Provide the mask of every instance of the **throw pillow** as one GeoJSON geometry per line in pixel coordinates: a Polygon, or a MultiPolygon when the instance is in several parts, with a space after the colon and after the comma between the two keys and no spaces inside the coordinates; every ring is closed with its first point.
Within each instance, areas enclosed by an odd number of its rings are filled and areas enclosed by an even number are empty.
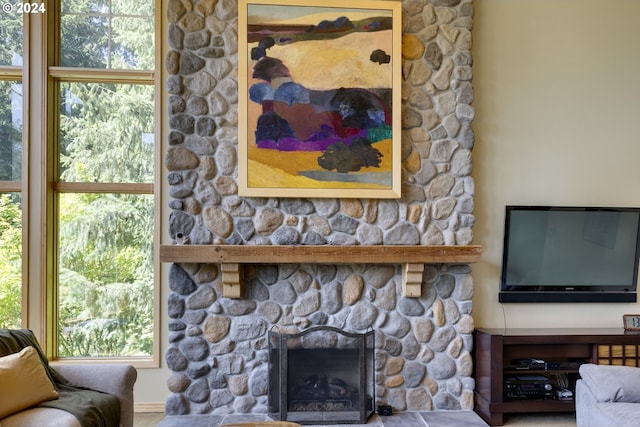
{"type": "Polygon", "coordinates": [[[36,350],[29,345],[17,353],[11,354],[0,358],[0,419],[17,412],[48,400],[56,399],[59,395],[48,376],[36,350]]]}

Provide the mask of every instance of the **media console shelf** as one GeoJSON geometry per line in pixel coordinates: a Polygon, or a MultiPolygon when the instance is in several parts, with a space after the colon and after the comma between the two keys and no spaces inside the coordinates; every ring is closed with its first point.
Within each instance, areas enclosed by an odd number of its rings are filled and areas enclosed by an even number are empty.
{"type": "Polygon", "coordinates": [[[579,378],[578,366],[583,363],[615,365],[640,366],[640,334],[625,333],[624,328],[596,328],[554,329],[476,329],[475,334],[475,348],[474,363],[476,386],[474,403],[476,412],[491,426],[503,425],[503,415],[511,413],[546,412],[575,412],[575,400],[541,399],[508,399],[505,390],[505,378],[520,375],[540,375],[552,378],[560,375],[568,379],[568,389],[575,393],[575,382],[579,378]],[[514,368],[512,361],[527,358],[541,359],[547,362],[554,362],[547,368],[526,370],[521,368],[514,368]]]}

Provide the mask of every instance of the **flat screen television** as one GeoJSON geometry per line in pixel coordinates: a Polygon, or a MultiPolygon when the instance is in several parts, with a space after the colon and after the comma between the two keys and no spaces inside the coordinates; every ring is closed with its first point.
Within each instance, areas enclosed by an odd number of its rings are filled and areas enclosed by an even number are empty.
{"type": "Polygon", "coordinates": [[[510,206],[506,206],[502,269],[499,302],[637,302],[637,288],[640,233],[640,208],[592,207],[510,206]]]}

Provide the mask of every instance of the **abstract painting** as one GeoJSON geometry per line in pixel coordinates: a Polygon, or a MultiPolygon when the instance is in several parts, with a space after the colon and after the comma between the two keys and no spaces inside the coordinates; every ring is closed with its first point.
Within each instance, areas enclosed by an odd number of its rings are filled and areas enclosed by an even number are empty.
{"type": "Polygon", "coordinates": [[[238,22],[239,131],[238,152],[239,194],[243,196],[274,197],[400,198],[400,179],[401,1],[325,0],[240,0],[238,22]]]}

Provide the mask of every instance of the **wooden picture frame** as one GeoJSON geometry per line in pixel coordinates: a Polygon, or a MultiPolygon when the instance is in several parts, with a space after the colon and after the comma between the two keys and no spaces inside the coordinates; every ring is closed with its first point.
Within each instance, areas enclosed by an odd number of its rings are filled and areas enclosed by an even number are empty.
{"type": "Polygon", "coordinates": [[[239,195],[255,197],[397,198],[401,196],[400,136],[401,132],[401,74],[402,2],[379,0],[238,0],[238,130],[238,169],[239,195]]]}

